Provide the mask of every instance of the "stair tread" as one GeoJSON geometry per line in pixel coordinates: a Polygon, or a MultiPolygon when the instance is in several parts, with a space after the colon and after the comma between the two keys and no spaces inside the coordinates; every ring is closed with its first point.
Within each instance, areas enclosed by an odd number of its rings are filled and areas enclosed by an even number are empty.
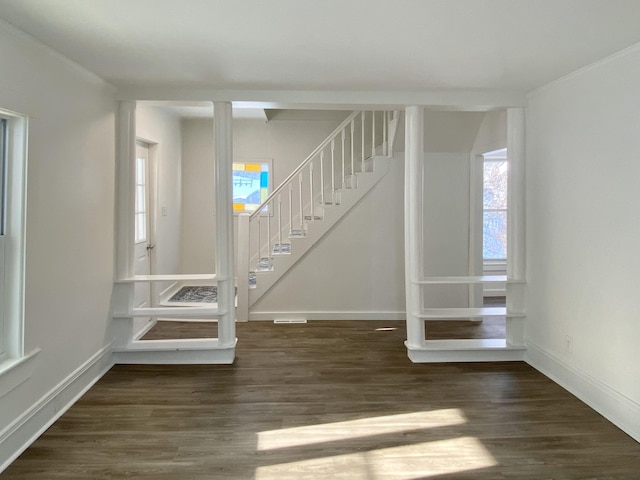
{"type": "Polygon", "coordinates": [[[291,243],[275,243],[272,250],[272,255],[286,255],[291,254],[291,243]]]}

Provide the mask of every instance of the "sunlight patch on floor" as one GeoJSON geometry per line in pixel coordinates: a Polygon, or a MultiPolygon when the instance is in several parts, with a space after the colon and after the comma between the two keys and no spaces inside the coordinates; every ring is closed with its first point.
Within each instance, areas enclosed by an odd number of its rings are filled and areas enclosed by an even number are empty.
{"type": "Polygon", "coordinates": [[[450,439],[406,445],[369,451],[263,466],[256,468],[255,480],[298,480],[302,478],[322,478],[360,480],[409,480],[422,479],[440,475],[458,473],[487,468],[497,465],[496,461],[476,437],[460,437],[450,439]]]}
{"type": "Polygon", "coordinates": [[[467,420],[460,409],[442,409],[425,412],[414,412],[394,415],[371,417],[361,419],[267,431],[258,433],[258,447],[259,451],[287,448],[329,442],[341,441],[372,436],[465,424],[467,420]]]}

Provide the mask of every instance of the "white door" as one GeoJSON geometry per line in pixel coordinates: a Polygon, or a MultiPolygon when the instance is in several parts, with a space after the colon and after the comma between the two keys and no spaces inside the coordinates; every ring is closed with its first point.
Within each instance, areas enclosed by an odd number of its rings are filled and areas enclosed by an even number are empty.
{"type": "MultiPolygon", "coordinates": [[[[149,145],[141,142],[136,142],[135,193],[135,275],[151,275],[151,257],[154,247],[150,222],[150,178],[149,145]]],[[[151,282],[140,282],[135,284],[135,308],[147,308],[152,306],[151,299],[151,282]]],[[[147,322],[148,318],[137,319],[134,325],[134,331],[147,322]]]]}

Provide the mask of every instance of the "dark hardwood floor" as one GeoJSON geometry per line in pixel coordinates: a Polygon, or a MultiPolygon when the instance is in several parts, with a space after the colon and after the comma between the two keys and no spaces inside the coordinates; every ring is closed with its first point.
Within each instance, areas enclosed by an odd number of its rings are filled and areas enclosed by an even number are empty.
{"type": "MultiPolygon", "coordinates": [[[[275,325],[264,321],[238,325],[237,361],[229,366],[115,366],[13,464],[0,477],[4,479],[249,479],[264,480],[347,479],[351,480],[480,479],[567,479],[636,480],[640,478],[640,445],[566,391],[524,363],[440,364],[417,365],[409,363],[404,346],[404,322],[361,321],[357,322],[316,321],[308,324],[275,325]]],[[[216,332],[210,324],[182,324],[160,323],[146,337],[207,336],[216,332]]]]}

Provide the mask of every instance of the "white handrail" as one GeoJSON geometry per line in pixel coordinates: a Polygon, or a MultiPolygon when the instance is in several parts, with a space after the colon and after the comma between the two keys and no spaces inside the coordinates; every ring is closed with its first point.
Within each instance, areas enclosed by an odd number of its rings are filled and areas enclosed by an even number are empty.
{"type": "Polygon", "coordinates": [[[253,218],[259,214],[265,206],[269,204],[274,197],[282,190],[283,190],[288,183],[310,162],[314,159],[317,154],[327,146],[331,141],[337,137],[344,128],[348,125],[351,120],[357,116],[360,112],[356,111],[350,114],[319,146],[315,148],[311,154],[269,195],[251,215],[250,218],[253,218]]]}

